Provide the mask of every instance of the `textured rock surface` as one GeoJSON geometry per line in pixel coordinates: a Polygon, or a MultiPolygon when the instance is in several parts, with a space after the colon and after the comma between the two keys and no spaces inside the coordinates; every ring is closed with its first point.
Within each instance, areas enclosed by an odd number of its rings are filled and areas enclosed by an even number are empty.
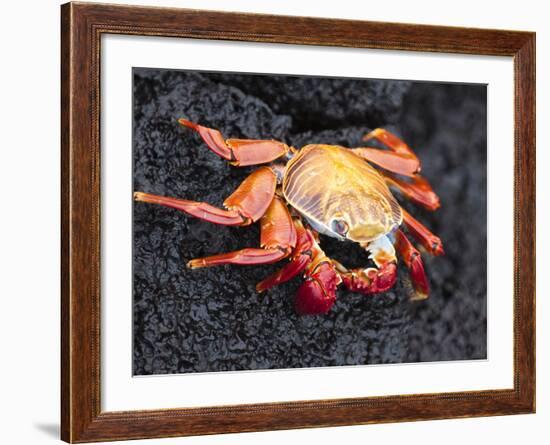
{"type": "Polygon", "coordinates": [[[411,86],[410,82],[358,81],[354,79],[306,77],[274,75],[270,76],[230,75],[212,73],[209,78],[223,83],[227,82],[264,101],[277,114],[293,116],[293,131],[337,129],[345,126],[369,124],[374,127],[389,124],[397,119],[404,96],[411,86]]]}
{"type": "MultiPolygon", "coordinates": [[[[221,130],[228,137],[275,138],[297,146],[315,142],[359,146],[361,136],[371,127],[384,125],[402,135],[416,150],[423,162],[425,173],[442,199],[443,207],[434,214],[404,205],[442,237],[447,255],[439,258],[424,257],[432,287],[431,299],[417,303],[409,303],[407,271],[401,266],[397,286],[389,293],[365,297],[339,290],[338,301],[327,316],[298,317],[293,310],[293,296],[299,284],[299,278],[259,296],[253,286],[278,266],[250,267],[227,266],[189,271],[184,265],[189,259],[259,244],[259,227],[231,228],[208,224],[169,209],[138,203],[134,205],[134,371],[135,375],[253,369],[308,367],[486,358],[486,180],[485,87],[369,80],[307,78],[256,76],[134,69],[134,190],[205,201],[218,206],[251,170],[232,167],[208,150],[197,135],[177,124],[177,117],[184,117],[221,130]]],[[[339,243],[325,237],[321,240],[327,253],[355,267],[365,263],[367,255],[356,246],[339,243]]]]}

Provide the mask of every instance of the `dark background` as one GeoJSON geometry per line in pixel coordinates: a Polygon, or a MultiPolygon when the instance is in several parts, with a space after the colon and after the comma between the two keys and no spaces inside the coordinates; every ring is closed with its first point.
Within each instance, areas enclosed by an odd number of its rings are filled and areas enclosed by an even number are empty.
{"type": "MultiPolygon", "coordinates": [[[[253,169],[233,167],[211,152],[194,132],[177,124],[181,116],[222,131],[225,137],[278,139],[298,148],[309,143],[339,144],[350,147],[362,146],[361,135],[380,125],[402,136],[421,158],[424,173],[441,199],[442,207],[433,214],[403,200],[399,201],[444,241],[445,257],[423,256],[432,291],[428,301],[409,302],[407,269],[400,262],[398,283],[391,292],[369,296],[348,292],[341,286],[336,303],[328,315],[300,317],[294,313],[293,301],[300,277],[260,295],[255,292],[255,284],[276,269],[278,265],[250,267],[229,266],[191,270],[184,265],[189,259],[259,245],[259,227],[232,228],[214,225],[159,206],[134,203],[134,221],[134,346],[133,369],[135,375],[279,368],[312,367],[486,358],[486,86],[445,83],[189,72],[134,68],[134,190],[203,201],[219,205],[253,169]]],[[[322,246],[328,254],[352,267],[364,266],[367,256],[359,247],[322,237],[322,246]]]]}

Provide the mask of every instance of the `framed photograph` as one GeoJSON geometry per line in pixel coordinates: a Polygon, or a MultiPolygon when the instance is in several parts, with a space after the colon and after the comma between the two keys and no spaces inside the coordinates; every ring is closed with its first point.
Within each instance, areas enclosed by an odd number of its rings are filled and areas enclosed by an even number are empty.
{"type": "Polygon", "coordinates": [[[62,439],[70,443],[528,413],[535,412],[535,33],[522,32],[68,2],[62,6],[62,296],[62,439]]]}

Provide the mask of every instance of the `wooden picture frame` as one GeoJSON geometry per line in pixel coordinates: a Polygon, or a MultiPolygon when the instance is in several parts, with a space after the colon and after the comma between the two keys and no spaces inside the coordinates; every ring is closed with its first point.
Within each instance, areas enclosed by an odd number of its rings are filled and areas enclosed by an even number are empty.
{"type": "Polygon", "coordinates": [[[527,413],[535,412],[535,33],[525,32],[294,17],[69,2],[61,7],[62,46],[61,103],[62,190],[61,299],[61,438],[69,443],[299,428],[527,413]],[[100,229],[100,38],[105,33],[310,45],[507,56],[513,56],[515,74],[514,273],[514,389],[323,400],[196,408],[119,412],[102,412],[100,401],[100,229]]]}

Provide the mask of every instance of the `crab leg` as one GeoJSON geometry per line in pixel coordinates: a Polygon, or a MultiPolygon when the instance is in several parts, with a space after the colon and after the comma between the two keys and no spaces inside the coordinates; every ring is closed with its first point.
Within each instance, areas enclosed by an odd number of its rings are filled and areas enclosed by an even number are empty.
{"type": "Polygon", "coordinates": [[[420,164],[417,158],[413,158],[408,155],[400,154],[385,150],[381,150],[376,148],[352,148],[353,153],[387,170],[406,176],[411,176],[420,171],[420,164]]]}
{"type": "Polygon", "coordinates": [[[297,219],[294,221],[296,229],[297,237],[296,245],[291,255],[290,262],[280,269],[257,284],[256,288],[258,292],[262,292],[272,287],[288,281],[299,274],[311,263],[312,255],[312,248],[315,242],[313,235],[309,230],[305,229],[301,221],[297,219]]]}
{"type": "Polygon", "coordinates": [[[392,288],[395,284],[397,276],[397,267],[396,263],[395,250],[391,242],[385,235],[365,246],[370,252],[370,257],[374,262],[377,268],[355,269],[349,270],[339,263],[337,263],[337,270],[339,271],[345,286],[351,291],[366,294],[385,292],[392,288]]]}
{"type": "Polygon", "coordinates": [[[248,225],[258,220],[264,215],[273,199],[277,181],[275,173],[268,167],[261,167],[250,174],[228,198],[223,202],[227,210],[223,210],[206,203],[166,197],[139,192],[134,193],[134,199],[137,201],[157,204],[176,209],[201,219],[214,223],[224,225],[248,225]]]}
{"type": "Polygon", "coordinates": [[[297,291],[295,301],[295,309],[299,314],[308,315],[324,314],[328,313],[334,304],[336,299],[336,291],[342,280],[335,267],[334,261],[329,258],[320,247],[317,233],[308,231],[313,236],[313,242],[309,250],[303,253],[310,256],[311,260],[305,268],[304,276],[305,280],[297,291]]]}
{"type": "Polygon", "coordinates": [[[408,230],[422,245],[427,251],[433,255],[438,256],[444,254],[442,243],[440,238],[435,235],[421,223],[409,214],[406,210],[402,208],[403,221],[408,230]]]}
{"type": "Polygon", "coordinates": [[[403,232],[399,229],[398,229],[395,236],[396,240],[395,245],[397,249],[410,271],[413,286],[415,290],[415,294],[412,300],[422,300],[427,298],[429,293],[429,286],[420,253],[411,243],[403,232]]]}
{"type": "Polygon", "coordinates": [[[421,168],[420,161],[416,155],[405,142],[396,136],[384,129],[378,128],[365,135],[363,139],[365,141],[375,139],[387,146],[389,150],[383,150],[368,147],[352,149],[355,154],[389,171],[407,176],[411,176],[419,172],[421,168]]]}
{"type": "Polygon", "coordinates": [[[398,178],[393,175],[387,173],[381,172],[389,186],[395,188],[408,198],[414,202],[429,210],[434,211],[440,207],[440,202],[439,198],[433,190],[427,180],[420,175],[414,175],[409,178],[405,179],[398,178]]]}
{"type": "Polygon", "coordinates": [[[372,139],[375,139],[387,146],[390,149],[396,153],[404,155],[408,155],[412,157],[417,158],[415,154],[411,148],[401,139],[392,133],[382,128],[378,128],[373,130],[362,138],[363,141],[368,141],[372,139]]]}
{"type": "Polygon", "coordinates": [[[283,156],[292,149],[282,142],[271,140],[235,139],[225,139],[219,130],[208,128],[181,118],[178,122],[182,125],[195,130],[201,137],[210,149],[221,157],[231,162],[231,164],[238,166],[244,166],[268,163],[283,156]]]}
{"type": "Polygon", "coordinates": [[[328,313],[334,304],[336,299],[336,290],[342,279],[335,269],[333,262],[319,249],[318,253],[314,255],[313,259],[306,271],[305,276],[305,280],[299,288],[296,295],[295,306],[297,313],[304,315],[309,315],[324,314],[328,313]]]}
{"type": "Polygon", "coordinates": [[[189,268],[196,268],[227,264],[250,265],[273,263],[282,259],[289,255],[296,244],[296,230],[294,224],[286,206],[278,197],[275,197],[261,220],[261,235],[260,244],[261,248],[247,248],[232,252],[225,253],[189,261],[187,264],[189,268]]]}
{"type": "Polygon", "coordinates": [[[259,293],[272,287],[288,281],[303,272],[305,280],[296,292],[295,307],[298,313],[312,315],[326,313],[330,310],[336,299],[336,288],[342,281],[331,260],[327,257],[319,246],[316,237],[310,230],[305,228],[300,220],[296,218],[294,222],[297,233],[297,241],[289,263],[278,271],[260,282],[256,287],[259,293]]]}

